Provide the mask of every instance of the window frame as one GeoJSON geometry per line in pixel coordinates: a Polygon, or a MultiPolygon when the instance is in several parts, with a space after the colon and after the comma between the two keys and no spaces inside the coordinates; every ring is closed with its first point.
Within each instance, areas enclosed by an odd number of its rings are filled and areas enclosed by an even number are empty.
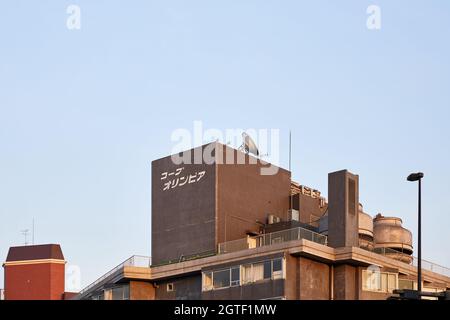
{"type": "Polygon", "coordinates": [[[245,264],[241,264],[216,270],[208,270],[202,272],[202,291],[220,290],[223,289],[268,281],[271,281],[281,279],[285,279],[285,257],[278,257],[276,258],[268,259],[245,264]],[[216,273],[227,271],[229,272],[229,282],[227,286],[215,287],[214,283],[215,275],[216,273]],[[262,278],[255,280],[255,266],[257,266],[261,264],[262,272],[262,278]],[[274,264],[280,261],[280,270],[274,271],[274,264]],[[233,278],[233,274],[237,270],[239,279],[233,278]],[[270,269],[270,272],[266,272],[268,265],[270,269]],[[270,273],[270,277],[266,276],[270,273]],[[208,284],[206,283],[208,278],[208,284]]]}
{"type": "Polygon", "coordinates": [[[387,293],[391,293],[395,290],[399,288],[399,279],[397,273],[379,271],[371,270],[362,270],[361,277],[361,283],[362,281],[361,290],[368,292],[387,293]],[[390,276],[394,276],[394,287],[389,286],[389,280],[390,276]],[[377,288],[372,287],[373,283],[378,283],[377,288]],[[369,277],[372,277],[375,276],[375,281],[369,279],[369,277]],[[368,287],[367,284],[371,284],[368,287]]]}

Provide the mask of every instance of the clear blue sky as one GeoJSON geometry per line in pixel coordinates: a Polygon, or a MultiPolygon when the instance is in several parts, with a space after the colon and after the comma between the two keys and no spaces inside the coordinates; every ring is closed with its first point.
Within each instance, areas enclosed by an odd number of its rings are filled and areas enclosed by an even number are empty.
{"type": "MultiPolygon", "coordinates": [[[[408,172],[419,170],[425,171],[423,210],[423,257],[450,267],[450,170],[450,125],[450,1],[264,1],[260,0],[148,1],[77,0],[67,1],[9,1],[0,3],[0,258],[4,261],[9,246],[24,243],[20,230],[30,228],[33,216],[36,221],[36,243],[61,243],[67,262],[81,267],[83,287],[134,253],[150,256],[151,240],[150,164],[152,160],[167,155],[174,146],[169,137],[175,128],[192,128],[193,120],[202,120],[206,128],[279,128],[284,142],[291,127],[293,136],[293,176],[299,182],[319,189],[326,195],[328,172],[346,168],[360,175],[360,199],[368,213],[401,216],[407,229],[416,230],[416,185],[405,181],[408,172]],[[71,3],[81,7],[81,31],[71,31],[66,28],[66,8],[71,3]],[[371,3],[381,7],[381,31],[366,29],[366,9],[371,3]]],[[[285,155],[281,162],[286,168],[288,159],[285,155]]],[[[288,155],[285,142],[282,153],[288,155]]]]}

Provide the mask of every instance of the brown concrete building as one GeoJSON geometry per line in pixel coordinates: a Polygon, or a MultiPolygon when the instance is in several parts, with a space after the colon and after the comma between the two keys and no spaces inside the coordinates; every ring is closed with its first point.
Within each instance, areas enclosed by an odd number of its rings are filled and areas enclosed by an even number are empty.
{"type": "Polygon", "coordinates": [[[4,269],[4,285],[5,283],[4,296],[5,300],[61,300],[72,297],[74,293],[65,293],[65,260],[61,249],[58,244],[46,244],[44,245],[35,245],[12,247],[9,250],[6,261],[3,265],[4,269]]]}
{"type": "MultiPolygon", "coordinates": [[[[218,143],[212,143],[177,155],[189,161],[178,164],[170,156],[152,162],[152,259],[134,256],[118,266],[80,292],[76,299],[346,299],[387,299],[397,289],[412,289],[416,287],[417,270],[413,253],[411,232],[402,227],[400,218],[377,215],[374,219],[364,211],[359,201],[359,177],[345,170],[328,174],[328,199],[323,198],[319,191],[291,181],[290,172],[278,167],[273,175],[261,174],[263,169],[271,165],[218,143]],[[195,163],[195,155],[211,155],[195,163]],[[245,160],[239,165],[238,159],[245,160]]],[[[438,292],[450,289],[450,269],[426,262],[422,262],[424,291],[438,292]]]]}

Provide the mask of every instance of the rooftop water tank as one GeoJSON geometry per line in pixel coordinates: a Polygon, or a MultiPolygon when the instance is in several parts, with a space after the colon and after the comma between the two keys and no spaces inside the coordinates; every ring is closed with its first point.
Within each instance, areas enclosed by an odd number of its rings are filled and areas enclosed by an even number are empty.
{"type": "Polygon", "coordinates": [[[371,216],[363,211],[363,207],[360,203],[359,206],[359,216],[358,225],[359,245],[362,249],[363,248],[370,250],[373,250],[374,246],[373,235],[373,220],[371,216]]]}
{"type": "Polygon", "coordinates": [[[377,252],[406,263],[411,263],[413,258],[412,255],[413,251],[412,242],[412,233],[402,226],[402,220],[397,217],[386,217],[380,214],[378,214],[373,221],[373,230],[375,251],[377,252]]]}

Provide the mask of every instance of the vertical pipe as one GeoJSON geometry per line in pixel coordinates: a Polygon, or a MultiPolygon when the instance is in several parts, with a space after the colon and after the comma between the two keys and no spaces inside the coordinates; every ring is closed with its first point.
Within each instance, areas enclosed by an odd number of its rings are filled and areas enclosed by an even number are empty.
{"type": "Polygon", "coordinates": [[[334,266],[333,263],[330,267],[330,300],[334,300],[334,266]]]}
{"type": "Polygon", "coordinates": [[[418,267],[418,291],[419,298],[420,300],[421,289],[422,291],[421,276],[421,261],[422,263],[421,254],[421,179],[419,179],[418,182],[418,267]]]}
{"type": "Polygon", "coordinates": [[[291,171],[291,131],[289,131],[289,171],[291,171]]]}

